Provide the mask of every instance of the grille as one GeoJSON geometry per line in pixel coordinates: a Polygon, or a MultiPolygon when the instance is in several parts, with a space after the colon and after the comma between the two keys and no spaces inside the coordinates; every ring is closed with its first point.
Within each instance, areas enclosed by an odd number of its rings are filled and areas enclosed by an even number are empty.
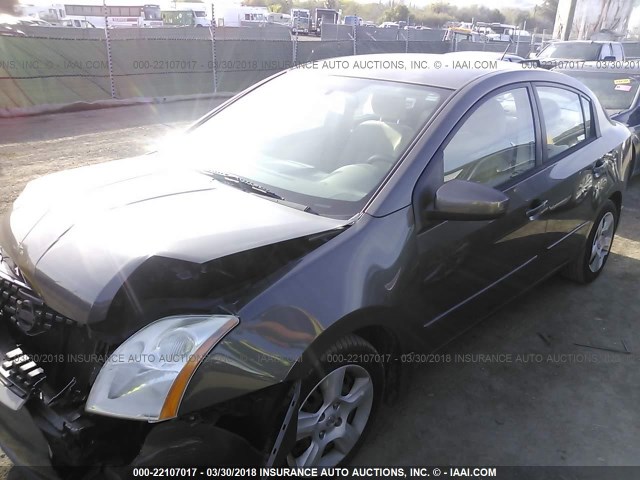
{"type": "MultiPolygon", "coordinates": [[[[21,389],[27,396],[35,390],[59,392],[71,383],[86,391],[98,366],[84,360],[101,349],[107,348],[99,342],[91,340],[85,328],[79,326],[76,322],[48,307],[38,295],[23,284],[0,276],[0,326],[5,327],[12,344],[24,354],[19,363],[13,362],[9,368],[3,367],[4,372],[0,372],[0,380],[19,394],[21,389]],[[29,373],[34,373],[30,378],[29,373]]],[[[11,361],[4,354],[3,362],[11,361]]]]}
{"type": "Polygon", "coordinates": [[[27,289],[0,277],[0,322],[4,317],[12,324],[16,326],[23,332],[28,335],[32,336],[40,334],[53,328],[57,325],[74,325],[74,321],[58,313],[44,304],[40,298],[27,289]]]}

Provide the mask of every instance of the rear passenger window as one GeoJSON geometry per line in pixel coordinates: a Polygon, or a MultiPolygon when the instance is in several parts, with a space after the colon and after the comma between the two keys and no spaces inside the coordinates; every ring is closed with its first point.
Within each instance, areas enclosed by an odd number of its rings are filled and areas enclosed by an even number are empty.
{"type": "Polygon", "coordinates": [[[613,55],[615,56],[617,60],[622,60],[624,56],[622,45],[618,44],[612,44],[613,55]]]}
{"type": "Polygon", "coordinates": [[[529,95],[526,88],[517,88],[488,97],[464,122],[443,150],[444,172],[444,180],[460,179],[484,184],[494,188],[535,167],[535,132],[529,95]]]}
{"type": "Polygon", "coordinates": [[[591,119],[590,108],[587,104],[588,117],[586,123],[582,99],[578,94],[561,88],[553,87],[537,87],[546,135],[547,160],[551,160],[566,150],[585,141],[591,134],[591,119]]]}

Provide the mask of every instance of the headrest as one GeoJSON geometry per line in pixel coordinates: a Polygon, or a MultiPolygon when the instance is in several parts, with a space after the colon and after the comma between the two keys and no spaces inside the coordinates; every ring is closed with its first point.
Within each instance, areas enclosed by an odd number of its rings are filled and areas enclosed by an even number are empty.
{"type": "Polygon", "coordinates": [[[547,97],[544,97],[540,99],[541,101],[542,109],[544,117],[548,121],[557,119],[561,114],[560,108],[555,100],[547,97]]]}
{"type": "Polygon", "coordinates": [[[502,135],[506,129],[506,116],[504,110],[496,98],[492,98],[481,105],[471,116],[465,126],[465,130],[470,132],[483,135],[487,133],[493,137],[497,135],[502,135]]]}
{"type": "Polygon", "coordinates": [[[406,100],[403,96],[385,92],[377,92],[372,95],[371,104],[374,114],[380,117],[384,121],[397,121],[403,118],[406,112],[406,100]]]}

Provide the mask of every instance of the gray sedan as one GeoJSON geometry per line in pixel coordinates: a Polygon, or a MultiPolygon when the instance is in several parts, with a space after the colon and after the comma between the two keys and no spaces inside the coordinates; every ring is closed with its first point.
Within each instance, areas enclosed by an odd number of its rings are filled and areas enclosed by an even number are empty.
{"type": "Polygon", "coordinates": [[[499,61],[488,68],[431,67],[446,57],[426,55],[382,55],[334,59],[283,72],[242,93],[202,118],[181,138],[156,154],[58,173],[31,181],[0,225],[0,445],[16,465],[29,465],[41,477],[64,476],[69,466],[78,477],[98,471],[112,478],[128,474],[114,467],[245,465],[333,466],[346,464],[364,441],[381,403],[402,390],[403,372],[416,354],[432,352],[516,296],[559,271],[580,283],[593,282],[605,267],[618,222],[632,161],[631,132],[610,120],[594,95],[579,82],[561,74],[499,61]]]}

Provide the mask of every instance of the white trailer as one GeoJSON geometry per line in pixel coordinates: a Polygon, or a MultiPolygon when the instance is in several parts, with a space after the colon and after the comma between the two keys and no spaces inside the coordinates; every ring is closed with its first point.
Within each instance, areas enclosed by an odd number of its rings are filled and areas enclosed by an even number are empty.
{"type": "MultiPolygon", "coordinates": [[[[129,4],[118,5],[115,1],[109,1],[109,5],[106,8],[109,27],[113,28],[134,27],[163,27],[160,5],[140,4],[135,5],[129,4]]],[[[65,4],[66,15],[66,19],[71,20],[84,20],[99,28],[105,28],[104,6],[92,4],[65,4]]]]}
{"type": "Polygon", "coordinates": [[[221,13],[219,14],[216,8],[217,26],[238,27],[240,26],[263,25],[267,22],[269,12],[266,7],[238,6],[230,6],[223,9],[221,13]]]}

